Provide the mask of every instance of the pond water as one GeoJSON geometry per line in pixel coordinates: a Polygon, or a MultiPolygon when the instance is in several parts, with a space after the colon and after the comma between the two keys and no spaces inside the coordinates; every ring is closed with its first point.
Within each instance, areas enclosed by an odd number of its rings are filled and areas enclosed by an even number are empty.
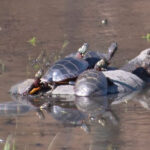
{"type": "MultiPolygon", "coordinates": [[[[150,47],[150,43],[144,38],[150,30],[149,5],[149,0],[125,0],[91,0],[75,0],[63,0],[59,1],[51,0],[32,0],[28,1],[24,0],[19,1],[15,0],[1,0],[0,3],[0,92],[0,103],[15,101],[10,96],[8,92],[11,86],[27,78],[32,78],[40,65],[31,65],[32,59],[42,59],[42,63],[50,61],[51,64],[58,59],[77,50],[84,42],[88,42],[92,50],[106,52],[111,42],[116,41],[119,47],[118,51],[112,60],[112,65],[119,67],[123,65],[128,60],[138,55],[140,51],[150,47]],[[36,38],[34,47],[28,40],[36,38]],[[101,24],[106,19],[108,24],[101,24]]],[[[30,104],[31,108],[24,108],[21,114],[10,115],[3,111],[0,117],[0,149],[3,149],[7,138],[16,146],[16,149],[31,150],[35,149],[38,150],[81,150],[85,149],[94,150],[102,149],[113,150],[121,150],[125,149],[132,150],[149,150],[150,144],[149,140],[150,138],[149,132],[150,126],[149,93],[149,87],[142,92],[134,95],[128,95],[129,97],[122,98],[122,103],[116,103],[111,101],[119,99],[121,102],[120,97],[110,98],[92,99],[93,103],[89,109],[87,105],[72,102],[68,104],[55,104],[51,106],[51,110],[46,110],[42,112],[34,107],[30,104]],[[60,110],[65,117],[54,115],[60,110]],[[72,121],[67,122],[65,114],[69,114],[68,119],[72,121]],[[71,113],[75,113],[72,118],[71,113]],[[76,123],[73,119],[78,120],[76,123]],[[80,106],[87,106],[83,108],[80,106]]],[[[17,106],[17,111],[21,108],[17,106]]]]}

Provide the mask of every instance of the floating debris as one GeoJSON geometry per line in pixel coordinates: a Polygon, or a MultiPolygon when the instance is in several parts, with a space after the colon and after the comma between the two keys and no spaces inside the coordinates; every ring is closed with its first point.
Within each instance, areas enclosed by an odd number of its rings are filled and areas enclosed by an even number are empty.
{"type": "Polygon", "coordinates": [[[144,36],[142,36],[142,38],[148,40],[146,41],[150,41],[150,33],[148,33],[144,36]]]}
{"type": "Polygon", "coordinates": [[[0,27],[0,31],[2,31],[2,27],[0,27]]]}
{"type": "Polygon", "coordinates": [[[106,25],[108,23],[107,19],[103,19],[102,21],[101,19],[101,24],[106,25]]]}
{"type": "Polygon", "coordinates": [[[36,46],[37,41],[36,37],[32,37],[28,42],[33,46],[36,46]]]}
{"type": "Polygon", "coordinates": [[[105,127],[105,120],[103,119],[99,119],[98,122],[100,124],[104,127],[105,127]]]}
{"type": "Polygon", "coordinates": [[[4,143],[4,140],[2,139],[0,139],[0,143],[4,143]]]}

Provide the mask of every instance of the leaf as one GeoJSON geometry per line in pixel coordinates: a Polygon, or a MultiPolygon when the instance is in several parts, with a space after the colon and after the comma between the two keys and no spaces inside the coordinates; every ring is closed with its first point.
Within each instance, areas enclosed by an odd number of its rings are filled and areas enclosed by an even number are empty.
{"type": "Polygon", "coordinates": [[[141,37],[145,39],[148,41],[150,41],[150,33],[148,33],[144,36],[141,37]]]}
{"type": "Polygon", "coordinates": [[[36,46],[37,41],[36,37],[32,37],[28,42],[33,46],[36,46]]]}
{"type": "Polygon", "coordinates": [[[4,146],[4,149],[2,150],[10,150],[12,141],[12,135],[9,135],[6,140],[6,142],[4,146]]]}
{"type": "Polygon", "coordinates": [[[41,67],[37,64],[34,64],[33,68],[36,70],[39,70],[40,68],[41,67]]]}
{"type": "Polygon", "coordinates": [[[66,48],[69,44],[69,41],[67,40],[65,40],[62,46],[62,49],[66,48]]]}

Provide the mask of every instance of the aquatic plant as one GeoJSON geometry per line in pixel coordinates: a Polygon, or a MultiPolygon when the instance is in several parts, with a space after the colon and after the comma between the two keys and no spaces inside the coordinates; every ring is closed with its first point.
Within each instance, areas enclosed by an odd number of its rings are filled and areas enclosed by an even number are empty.
{"type": "Polygon", "coordinates": [[[48,146],[48,150],[51,150],[53,145],[54,145],[56,140],[60,133],[58,132],[53,138],[51,142],[50,142],[48,146]]]}
{"type": "MultiPolygon", "coordinates": [[[[52,61],[53,63],[59,60],[63,54],[65,49],[69,44],[70,43],[69,41],[65,39],[63,42],[60,50],[57,54],[58,55],[54,55],[54,56],[48,54],[46,50],[41,50],[41,51],[37,56],[36,58],[32,58],[29,52],[28,57],[28,63],[26,67],[26,71],[28,77],[29,76],[34,72],[34,73],[41,69],[45,71],[46,69],[47,71],[47,67],[49,67],[52,61]]],[[[29,40],[28,41],[32,46],[36,46],[37,42],[37,41],[36,37],[33,37],[29,40]]]]}
{"type": "Polygon", "coordinates": [[[16,150],[16,144],[15,140],[12,135],[8,135],[7,140],[6,138],[6,142],[4,146],[3,150],[16,150]]]}
{"type": "Polygon", "coordinates": [[[62,46],[62,50],[68,46],[69,45],[69,41],[67,40],[65,40],[62,46]]]}
{"type": "Polygon", "coordinates": [[[33,37],[29,40],[28,41],[32,46],[36,46],[37,41],[36,37],[33,37]]]}
{"type": "Polygon", "coordinates": [[[148,33],[144,36],[142,36],[142,38],[148,40],[146,41],[150,41],[150,33],[148,33]]]}
{"type": "Polygon", "coordinates": [[[5,71],[5,65],[1,59],[0,61],[0,74],[4,73],[5,71]]]}

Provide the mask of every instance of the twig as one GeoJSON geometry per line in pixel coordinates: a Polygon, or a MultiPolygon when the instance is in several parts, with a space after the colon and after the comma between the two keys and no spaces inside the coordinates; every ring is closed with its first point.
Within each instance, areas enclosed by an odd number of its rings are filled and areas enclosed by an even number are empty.
{"type": "Polygon", "coordinates": [[[59,134],[59,131],[54,137],[50,143],[48,147],[48,150],[51,150],[52,146],[56,139],[59,134]]]}

